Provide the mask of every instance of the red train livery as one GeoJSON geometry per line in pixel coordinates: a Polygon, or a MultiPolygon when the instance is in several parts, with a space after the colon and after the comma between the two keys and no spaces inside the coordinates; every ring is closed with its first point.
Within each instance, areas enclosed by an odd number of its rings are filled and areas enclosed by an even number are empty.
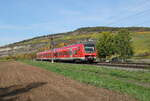
{"type": "Polygon", "coordinates": [[[82,62],[95,62],[96,60],[96,52],[95,45],[91,43],[79,43],[81,44],[76,44],[60,48],[55,48],[55,49],[42,52],[37,53],[37,60],[49,60],[53,59],[55,61],[67,61],[82,62]]]}

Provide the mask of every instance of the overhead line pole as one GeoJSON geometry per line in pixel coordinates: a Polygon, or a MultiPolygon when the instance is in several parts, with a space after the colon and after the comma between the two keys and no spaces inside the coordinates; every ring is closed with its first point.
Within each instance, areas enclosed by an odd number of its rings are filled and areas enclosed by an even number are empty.
{"type": "Polygon", "coordinates": [[[54,47],[53,36],[50,38],[51,42],[50,40],[50,45],[52,52],[52,56],[51,63],[54,63],[54,47]]]}

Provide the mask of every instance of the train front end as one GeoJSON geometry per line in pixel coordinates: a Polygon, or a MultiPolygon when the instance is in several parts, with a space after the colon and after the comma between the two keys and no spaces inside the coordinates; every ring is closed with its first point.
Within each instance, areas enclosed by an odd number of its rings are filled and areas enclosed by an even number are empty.
{"type": "Polygon", "coordinates": [[[91,43],[86,43],[88,44],[84,44],[84,52],[85,60],[86,62],[90,62],[91,63],[96,62],[96,55],[97,57],[95,45],[91,43]]]}

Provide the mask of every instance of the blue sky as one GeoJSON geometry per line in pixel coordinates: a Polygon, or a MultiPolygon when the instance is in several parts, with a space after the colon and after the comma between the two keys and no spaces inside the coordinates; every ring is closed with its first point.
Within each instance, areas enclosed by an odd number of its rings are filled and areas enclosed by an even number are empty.
{"type": "Polygon", "coordinates": [[[61,32],[65,32],[74,30],[81,27],[104,26],[113,26],[117,27],[124,26],[122,27],[129,26],[145,26],[149,27],[150,25],[150,0],[0,0],[0,46],[15,42],[34,37],[44,35],[61,32]]]}

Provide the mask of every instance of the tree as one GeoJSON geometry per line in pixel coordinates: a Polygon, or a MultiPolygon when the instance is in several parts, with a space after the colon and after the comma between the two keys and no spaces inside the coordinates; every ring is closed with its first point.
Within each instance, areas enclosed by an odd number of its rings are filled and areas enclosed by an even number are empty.
{"type": "Polygon", "coordinates": [[[98,55],[100,58],[106,58],[114,54],[115,54],[114,39],[114,35],[109,32],[102,32],[98,39],[96,46],[97,47],[98,55]]]}
{"type": "Polygon", "coordinates": [[[133,49],[131,45],[132,41],[131,43],[131,39],[132,39],[130,34],[128,30],[120,30],[117,34],[117,36],[116,34],[114,38],[115,42],[115,46],[116,52],[120,57],[120,58],[124,59],[128,57],[133,55],[133,49]]]}
{"type": "Polygon", "coordinates": [[[105,59],[109,58],[109,59],[113,57],[117,57],[123,59],[121,60],[125,60],[128,56],[129,57],[133,55],[133,49],[131,45],[132,44],[131,39],[132,39],[130,34],[128,30],[121,30],[117,33],[113,33],[115,34],[109,32],[105,32],[101,33],[99,37],[96,45],[97,49],[98,56],[101,58],[105,58],[105,59]]]}

